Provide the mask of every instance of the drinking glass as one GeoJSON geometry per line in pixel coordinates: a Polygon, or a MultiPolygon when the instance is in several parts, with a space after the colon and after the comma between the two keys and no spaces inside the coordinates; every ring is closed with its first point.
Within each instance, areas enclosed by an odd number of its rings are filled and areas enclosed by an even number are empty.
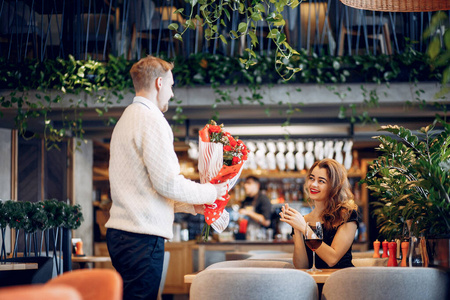
{"type": "Polygon", "coordinates": [[[319,222],[312,223],[308,222],[306,223],[305,234],[305,242],[308,247],[313,251],[313,264],[311,269],[307,270],[309,272],[321,272],[322,270],[317,269],[315,266],[315,252],[317,248],[321,245],[323,238],[323,233],[322,224],[319,222]]]}

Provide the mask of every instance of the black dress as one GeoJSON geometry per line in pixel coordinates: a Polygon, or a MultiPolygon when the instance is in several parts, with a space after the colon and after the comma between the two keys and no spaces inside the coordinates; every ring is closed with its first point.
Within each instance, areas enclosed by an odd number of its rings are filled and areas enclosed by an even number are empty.
{"type": "MultiPolygon", "coordinates": [[[[331,268],[335,269],[340,268],[355,267],[352,263],[352,245],[340,260],[335,266],[329,267],[327,263],[325,262],[316,254],[315,258],[315,262],[316,268],[321,269],[327,269],[331,268]]],[[[327,230],[323,227],[323,242],[330,246],[334,238],[339,227],[327,230]]],[[[358,229],[359,227],[359,216],[356,210],[353,210],[347,222],[356,222],[358,229]]],[[[309,263],[309,268],[312,268],[313,256],[312,251],[305,245],[309,263]]]]}

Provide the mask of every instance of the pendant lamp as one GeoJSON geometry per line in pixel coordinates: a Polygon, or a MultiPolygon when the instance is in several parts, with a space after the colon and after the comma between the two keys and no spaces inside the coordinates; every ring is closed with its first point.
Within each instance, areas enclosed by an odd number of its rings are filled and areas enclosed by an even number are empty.
{"type": "Polygon", "coordinates": [[[341,0],[342,4],[355,8],[360,9],[377,11],[396,12],[424,12],[444,10],[450,10],[450,0],[341,0]]]}

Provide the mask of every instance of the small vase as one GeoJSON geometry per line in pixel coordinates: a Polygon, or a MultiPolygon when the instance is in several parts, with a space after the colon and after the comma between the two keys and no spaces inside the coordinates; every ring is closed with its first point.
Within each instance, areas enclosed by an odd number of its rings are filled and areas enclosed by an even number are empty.
{"type": "Polygon", "coordinates": [[[422,254],[420,242],[418,238],[414,236],[411,236],[410,238],[409,251],[409,255],[408,259],[410,268],[411,267],[419,267],[423,266],[422,254]]]}

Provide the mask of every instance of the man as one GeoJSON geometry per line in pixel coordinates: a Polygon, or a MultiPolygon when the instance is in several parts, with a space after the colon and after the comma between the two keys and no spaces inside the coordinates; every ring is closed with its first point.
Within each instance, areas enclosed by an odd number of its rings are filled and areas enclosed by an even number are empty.
{"type": "Polygon", "coordinates": [[[172,73],[173,65],[161,59],[150,56],[142,59],[133,65],[130,71],[136,93],[132,103],[126,108],[114,129],[111,140],[109,169],[112,203],[110,218],[106,224],[107,229],[107,244],[113,265],[122,277],[124,285],[124,299],[156,299],[161,278],[164,254],[164,239],[171,239],[173,235],[172,229],[174,217],[174,212],[203,213],[203,204],[211,204],[226,193],[226,184],[200,184],[189,180],[180,175],[180,168],[173,144],[173,134],[169,125],[163,114],[168,108],[168,102],[173,97],[172,86],[174,82],[172,73]]]}
{"type": "Polygon", "coordinates": [[[268,197],[260,192],[261,185],[259,179],[253,176],[250,176],[245,179],[244,186],[245,192],[247,197],[242,203],[239,213],[243,215],[247,216],[254,222],[260,225],[265,227],[269,227],[271,223],[271,218],[272,210],[270,201],[268,197]]]}

